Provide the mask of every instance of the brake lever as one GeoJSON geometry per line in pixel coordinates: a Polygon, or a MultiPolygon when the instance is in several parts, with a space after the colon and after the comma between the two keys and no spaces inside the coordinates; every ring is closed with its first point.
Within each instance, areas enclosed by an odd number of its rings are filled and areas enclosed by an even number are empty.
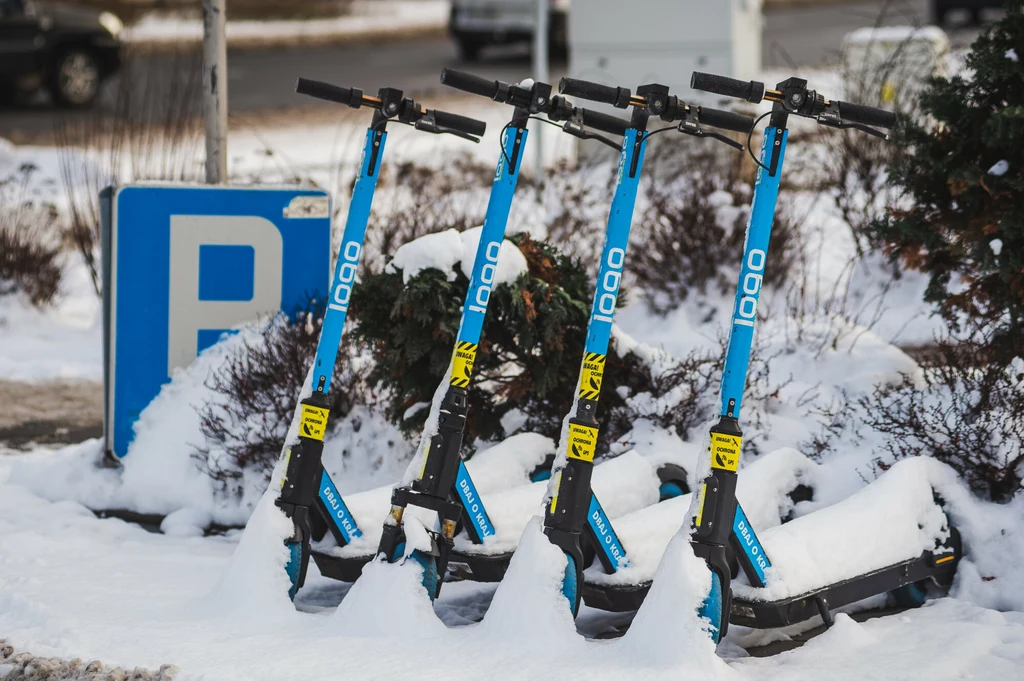
{"type": "Polygon", "coordinates": [[[480,138],[464,132],[445,128],[436,128],[436,134],[448,134],[476,143],[480,143],[480,138]]]}
{"type": "Polygon", "coordinates": [[[583,140],[596,140],[616,150],[621,150],[622,145],[616,143],[612,140],[601,135],[586,132],[583,126],[573,120],[570,120],[565,122],[562,128],[564,132],[583,140]]]}
{"type": "Polygon", "coordinates": [[[889,136],[888,134],[868,126],[856,123],[840,123],[837,127],[841,129],[854,129],[874,136],[884,140],[889,140],[889,136]]]}
{"type": "Polygon", "coordinates": [[[438,126],[432,116],[422,118],[412,125],[416,130],[437,134],[450,134],[475,143],[480,143],[480,138],[464,132],[438,126]]]}
{"type": "Polygon", "coordinates": [[[710,138],[726,144],[729,146],[741,151],[745,148],[743,144],[739,143],[720,133],[712,131],[710,132],[698,127],[691,125],[687,125],[688,121],[684,120],[676,127],[680,132],[701,138],[710,138]]]}

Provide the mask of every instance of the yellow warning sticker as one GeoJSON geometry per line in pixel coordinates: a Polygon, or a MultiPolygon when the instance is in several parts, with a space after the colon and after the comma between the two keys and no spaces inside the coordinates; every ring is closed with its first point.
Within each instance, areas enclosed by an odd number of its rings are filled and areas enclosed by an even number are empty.
{"type": "Polygon", "coordinates": [[[595,427],[586,426],[570,423],[569,430],[569,444],[567,454],[569,458],[592,463],[595,456],[597,441],[599,430],[595,427]]]}
{"type": "Polygon", "coordinates": [[[287,473],[290,460],[292,452],[292,448],[289,446],[285,453],[284,462],[284,468],[285,474],[281,478],[280,488],[283,489],[286,483],[287,479],[287,473]]]}
{"type": "Polygon", "coordinates": [[[717,433],[711,433],[711,463],[713,468],[735,472],[738,467],[742,440],[740,436],[717,433]]]}
{"type": "Polygon", "coordinates": [[[329,409],[302,404],[302,410],[300,432],[300,436],[316,440],[322,441],[325,435],[328,419],[329,409]]]}
{"type": "Polygon", "coordinates": [[[580,399],[597,400],[600,394],[604,369],[607,356],[596,353],[587,353],[584,358],[581,371],[581,377],[578,394],[580,399]]]}
{"type": "Polygon", "coordinates": [[[554,493],[551,499],[549,510],[550,515],[554,515],[557,506],[559,487],[560,489],[561,476],[561,472],[556,474],[554,482],[554,493]]]}
{"type": "Polygon", "coordinates": [[[450,379],[450,384],[455,387],[468,388],[472,373],[478,345],[464,341],[458,341],[456,348],[452,371],[450,379]]]}

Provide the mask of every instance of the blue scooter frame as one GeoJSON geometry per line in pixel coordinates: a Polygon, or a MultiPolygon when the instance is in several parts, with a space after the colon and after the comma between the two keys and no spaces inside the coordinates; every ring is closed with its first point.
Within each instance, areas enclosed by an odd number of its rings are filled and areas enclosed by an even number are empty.
{"type": "Polygon", "coordinates": [[[310,539],[319,532],[321,517],[340,544],[361,536],[361,532],[333,482],[322,468],[323,439],[327,431],[329,416],[328,394],[361,254],[387,136],[386,127],[390,118],[431,133],[449,132],[474,141],[485,131],[485,125],[478,121],[440,111],[423,109],[411,99],[404,98],[401,90],[382,88],[376,98],[364,96],[361,90],[345,88],[299,78],[297,92],[357,108],[368,106],[375,110],[368,130],[329,295],[308,386],[304,387],[280,457],[284,471],[276,504],[293,521],[293,533],[285,543],[290,553],[286,568],[290,581],[289,595],[293,598],[304,582],[310,555],[310,539]],[[315,505],[319,513],[311,513],[315,505]]]}
{"type": "Polygon", "coordinates": [[[587,527],[597,556],[606,570],[614,571],[629,565],[629,559],[598,499],[592,492],[591,483],[599,431],[596,415],[619,290],[621,282],[647,139],[646,127],[648,117],[645,111],[636,110],[624,137],[619,159],[616,188],[611,206],[577,388],[577,395],[559,446],[553,478],[549,488],[551,497],[545,513],[544,530],[549,539],[566,554],[568,560],[562,589],[575,615],[578,610],[580,599],[579,586],[585,564],[581,534],[587,527]]]}

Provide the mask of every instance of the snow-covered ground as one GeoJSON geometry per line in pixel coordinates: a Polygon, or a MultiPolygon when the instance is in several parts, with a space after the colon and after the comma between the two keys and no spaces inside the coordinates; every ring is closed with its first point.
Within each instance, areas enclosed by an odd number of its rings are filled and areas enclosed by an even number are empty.
{"type": "MultiPolygon", "coordinates": [[[[509,574],[499,586],[451,581],[433,608],[421,592],[416,564],[370,564],[352,587],[311,573],[294,606],[288,601],[282,542],[259,540],[291,532],[254,478],[243,480],[242,494],[223,496],[191,458],[202,437],[195,409],[213,397],[203,381],[237,344],[260,337],[255,325],[211,348],[169,385],[139,420],[134,444],[122,470],[98,467],[99,441],[0,456],[0,637],[33,654],[102,659],[104,664],[155,669],[168,662],[180,667],[179,679],[466,678],[524,679],[567,674],[601,678],[895,679],[1021,678],[1024,668],[1024,535],[1019,529],[1024,497],[1004,506],[977,501],[943,469],[923,468],[910,477],[907,499],[890,490],[884,504],[864,489],[873,511],[860,519],[849,499],[872,477],[873,442],[840,442],[816,465],[794,451],[821,427],[815,410],[921,369],[893,343],[927,343],[939,327],[920,301],[926,279],[912,272],[894,280],[877,255],[853,262],[853,238],[828,199],[809,191],[788,192],[800,222],[804,256],[793,273],[808,291],[797,315],[791,286],[764,290],[757,338],[776,389],[743,405],[751,415],[746,437],[762,454],[749,456],[750,480],[766,475],[758,493],[813,476],[816,501],[774,511],[793,511],[799,520],[764,534],[765,543],[794,555],[807,548],[793,532],[826,517],[862,540],[849,548],[851,561],[930,538],[937,530],[922,498],[923,476],[942,489],[968,550],[950,595],[920,609],[858,623],[841,613],[832,629],[796,650],[765,659],[749,658],[744,649],[788,637],[793,631],[757,632],[734,626],[716,654],[693,610],[707,588],[707,574],[673,530],[685,522],[685,501],[623,517],[622,539],[637,536],[639,568],[656,575],[655,586],[624,637],[601,639],[630,619],[585,608],[575,624],[558,592],[565,559],[541,536],[536,519],[525,528],[509,574]],[[114,519],[97,519],[89,509],[115,507],[167,516],[160,535],[114,519]],[[202,537],[208,524],[242,525],[252,513],[248,531],[202,537]],[[657,532],[643,533],[644,523],[658,522],[657,532]],[[906,523],[886,523],[894,512],[906,523]]],[[[60,377],[101,377],[100,307],[81,264],[71,256],[61,295],[52,309],[39,313],[15,297],[0,297],[0,378],[34,381],[60,377]]],[[[338,192],[342,215],[366,121],[343,112],[338,123],[236,131],[231,138],[232,174],[251,181],[280,182],[299,175],[338,192]]],[[[361,406],[327,439],[324,463],[344,495],[371,490],[398,480],[416,449],[373,409],[361,406]]],[[[713,287],[663,317],[652,314],[639,294],[617,316],[617,339],[650,358],[683,357],[695,348],[715,348],[732,296],[713,287]]],[[[441,168],[462,149],[492,164],[505,111],[498,106],[451,99],[442,106],[488,120],[489,133],[477,148],[452,138],[430,138],[398,126],[388,138],[385,163],[412,159],[441,168]]],[[[34,186],[62,206],[56,149],[0,146],[0,171],[31,160],[37,167],[34,186]]],[[[700,449],[703,431],[686,441],[643,420],[613,451],[635,449],[645,456],[700,449]]],[[[439,248],[407,248],[397,266],[454,268],[474,235],[444,234],[433,239],[439,248]]],[[[523,190],[517,198],[509,229],[543,236],[553,207],[537,203],[537,192],[523,190]]],[[[532,461],[547,452],[551,442],[519,435],[515,460],[532,461]]],[[[839,559],[844,544],[832,536],[826,567],[841,578],[850,566],[839,559]]],[[[550,161],[573,154],[564,136],[545,145],[550,161]]],[[[487,190],[466,189],[452,199],[482,206],[487,190]]],[[[411,200],[398,189],[378,194],[378,207],[411,200]]],[[[520,480],[527,468],[516,464],[500,475],[520,480]]],[[[791,558],[785,568],[798,575],[808,564],[791,558]]],[[[768,518],[771,498],[750,514],[768,518]]],[[[102,154],[85,152],[82,163],[102,162],[102,154]]],[[[638,226],[646,204],[639,199],[638,226]]]]}
{"type": "MultiPolygon", "coordinates": [[[[292,42],[330,38],[358,38],[364,36],[413,31],[441,30],[447,25],[450,3],[446,0],[357,0],[351,4],[350,13],[342,17],[328,18],[262,21],[252,20],[229,20],[226,25],[226,33],[229,44],[252,43],[265,44],[284,41],[292,42]]],[[[201,19],[166,16],[148,16],[124,30],[123,40],[131,44],[152,44],[202,41],[203,29],[201,19]]]]}

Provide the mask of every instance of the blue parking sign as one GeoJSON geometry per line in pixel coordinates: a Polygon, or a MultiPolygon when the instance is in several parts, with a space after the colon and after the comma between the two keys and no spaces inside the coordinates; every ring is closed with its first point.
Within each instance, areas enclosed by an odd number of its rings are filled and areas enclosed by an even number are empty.
{"type": "Polygon", "coordinates": [[[319,190],[201,186],[128,185],[105,193],[104,287],[105,293],[105,448],[119,459],[126,455],[133,436],[133,424],[177,368],[184,368],[232,327],[279,310],[290,314],[306,306],[312,297],[325,297],[330,282],[330,208],[328,194],[319,190]]]}

